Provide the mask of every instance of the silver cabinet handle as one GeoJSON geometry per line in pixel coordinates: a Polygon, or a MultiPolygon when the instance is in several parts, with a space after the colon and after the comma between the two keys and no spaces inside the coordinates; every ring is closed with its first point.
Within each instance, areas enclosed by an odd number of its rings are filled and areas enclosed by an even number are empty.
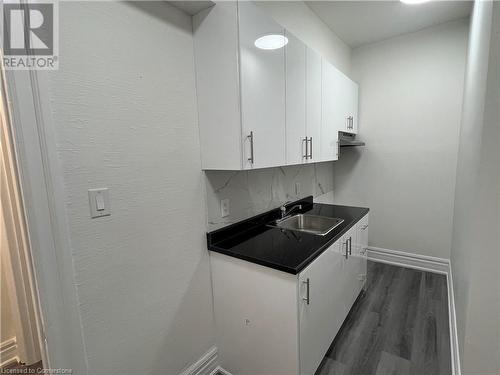
{"type": "Polygon", "coordinates": [[[349,254],[351,257],[352,253],[352,237],[349,237],[349,254]]]}
{"type": "Polygon", "coordinates": [[[309,157],[311,160],[313,157],[313,139],[311,136],[309,140],[310,142],[309,157]]]}
{"type": "Polygon", "coordinates": [[[348,116],[347,119],[347,129],[353,129],[353,116],[348,116]]]}
{"type": "Polygon", "coordinates": [[[302,139],[302,143],[306,142],[305,143],[305,155],[303,155],[303,158],[308,159],[308,138],[306,137],[302,139]]]}
{"type": "Polygon", "coordinates": [[[346,117],[346,129],[349,129],[350,127],[350,116],[346,117]]]}
{"type": "Polygon", "coordinates": [[[344,244],[343,242],[342,246],[343,245],[345,244],[346,248],[345,254],[344,255],[345,259],[348,259],[348,240],[346,240],[344,244]]]}
{"type": "Polygon", "coordinates": [[[250,156],[248,159],[249,162],[253,164],[254,162],[254,140],[253,131],[251,131],[247,138],[249,138],[250,142],[250,156]]]}
{"type": "Polygon", "coordinates": [[[310,280],[308,277],[305,282],[304,280],[303,283],[306,284],[306,297],[303,297],[303,300],[306,301],[307,305],[311,304],[310,303],[310,280]]]}

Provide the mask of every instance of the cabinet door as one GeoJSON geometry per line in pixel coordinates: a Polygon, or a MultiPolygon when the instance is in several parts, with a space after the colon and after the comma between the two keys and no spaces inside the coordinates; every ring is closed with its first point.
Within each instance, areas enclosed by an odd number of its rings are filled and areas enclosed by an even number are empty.
{"type": "Polygon", "coordinates": [[[369,217],[369,213],[362,218],[358,224],[357,241],[357,252],[360,259],[360,265],[359,272],[362,277],[360,289],[363,287],[366,280],[367,270],[367,257],[368,239],[369,217]]]}
{"type": "Polygon", "coordinates": [[[355,254],[356,235],[357,227],[353,226],[342,238],[339,245],[339,253],[341,254],[342,264],[342,274],[341,279],[342,287],[341,300],[344,306],[344,309],[342,317],[342,321],[344,320],[353,304],[359,292],[358,288],[359,284],[357,277],[359,262],[355,254]]]}
{"type": "Polygon", "coordinates": [[[342,260],[338,251],[338,242],[323,253],[303,271],[299,275],[299,298],[299,323],[300,371],[301,375],[313,375],[321,362],[325,354],[343,322],[343,316],[345,308],[343,304],[339,299],[342,291],[341,281],[342,260]]]}
{"type": "Polygon", "coordinates": [[[344,97],[344,101],[342,106],[345,120],[344,122],[343,131],[356,134],[358,127],[358,84],[353,81],[344,75],[343,79],[344,83],[343,85],[344,97]]]}
{"type": "Polygon", "coordinates": [[[240,58],[240,78],[243,154],[243,168],[259,168],[285,165],[285,61],[284,48],[272,49],[260,49],[255,46],[255,41],[261,37],[271,34],[284,36],[284,29],[264,13],[251,1],[238,2],[239,16],[240,58]]]}
{"type": "Polygon", "coordinates": [[[310,162],[316,162],[321,160],[321,107],[321,99],[322,95],[321,90],[321,81],[322,77],[321,68],[321,56],[313,50],[307,47],[306,52],[306,132],[311,144],[310,147],[313,150],[310,152],[311,158],[307,160],[310,162]]]}
{"type": "Polygon", "coordinates": [[[322,161],[337,160],[339,151],[338,144],[338,131],[341,127],[344,121],[340,103],[342,99],[343,86],[342,85],[342,74],[332,65],[322,58],[322,109],[320,159],[322,161]]]}
{"type": "Polygon", "coordinates": [[[238,36],[237,3],[227,1],[216,3],[218,5],[193,15],[193,36],[195,53],[196,73],[196,88],[202,169],[212,169],[237,170],[242,168],[240,93],[239,84],[238,51],[238,36]]]}
{"type": "MultiPolygon", "coordinates": [[[[288,39],[288,43],[285,48],[286,74],[286,158],[287,164],[296,164],[305,163],[309,157],[306,154],[306,142],[310,142],[306,138],[306,46],[290,32],[286,31],[286,36],[288,39]]],[[[307,149],[309,155],[309,147],[307,149]]]]}

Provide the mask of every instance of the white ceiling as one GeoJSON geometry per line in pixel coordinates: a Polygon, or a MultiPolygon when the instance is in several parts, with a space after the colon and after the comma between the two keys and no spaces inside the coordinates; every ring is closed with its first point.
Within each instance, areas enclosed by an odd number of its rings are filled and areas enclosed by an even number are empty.
{"type": "Polygon", "coordinates": [[[200,0],[202,1],[194,0],[180,0],[176,1],[167,1],[168,3],[190,15],[194,15],[203,10],[215,5],[214,1],[208,0],[200,0]]]}
{"type": "Polygon", "coordinates": [[[436,1],[415,5],[408,5],[397,1],[304,1],[331,29],[335,33],[347,44],[353,48],[361,45],[378,41],[402,34],[419,30],[437,24],[466,17],[471,13],[472,1],[436,1]]]}

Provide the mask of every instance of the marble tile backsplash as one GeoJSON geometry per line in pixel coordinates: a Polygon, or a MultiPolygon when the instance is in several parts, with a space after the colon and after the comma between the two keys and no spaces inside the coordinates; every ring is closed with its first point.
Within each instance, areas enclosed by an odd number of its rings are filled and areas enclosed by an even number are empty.
{"type": "Polygon", "coordinates": [[[263,169],[244,171],[205,171],[207,196],[208,230],[211,231],[280,206],[284,202],[297,199],[311,195],[326,203],[332,199],[333,195],[333,162],[326,162],[322,163],[309,164],[263,169]],[[226,217],[221,217],[220,201],[226,198],[230,200],[230,215],[226,217]]]}

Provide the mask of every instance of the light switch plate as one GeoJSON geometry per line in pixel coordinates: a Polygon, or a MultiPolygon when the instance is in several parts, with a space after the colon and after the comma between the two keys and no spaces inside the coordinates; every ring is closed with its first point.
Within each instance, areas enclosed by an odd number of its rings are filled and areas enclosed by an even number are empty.
{"type": "Polygon", "coordinates": [[[109,195],[109,188],[101,188],[99,189],[88,189],[90,212],[92,218],[96,218],[111,215],[111,211],[109,195]]]}
{"type": "Polygon", "coordinates": [[[220,201],[221,213],[221,217],[225,217],[229,216],[230,212],[230,205],[229,198],[228,200],[227,198],[220,201]]]}

